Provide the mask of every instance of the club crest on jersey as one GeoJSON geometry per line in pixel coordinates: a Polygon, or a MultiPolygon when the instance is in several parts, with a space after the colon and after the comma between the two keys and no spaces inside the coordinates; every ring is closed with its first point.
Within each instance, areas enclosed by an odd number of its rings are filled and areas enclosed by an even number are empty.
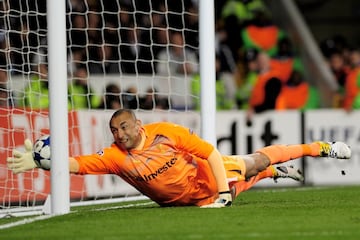
{"type": "Polygon", "coordinates": [[[193,129],[190,129],[189,127],[189,132],[192,136],[194,133],[193,129]]]}
{"type": "Polygon", "coordinates": [[[103,150],[99,150],[98,152],[97,150],[97,154],[101,156],[105,155],[104,154],[104,151],[103,150]]]}

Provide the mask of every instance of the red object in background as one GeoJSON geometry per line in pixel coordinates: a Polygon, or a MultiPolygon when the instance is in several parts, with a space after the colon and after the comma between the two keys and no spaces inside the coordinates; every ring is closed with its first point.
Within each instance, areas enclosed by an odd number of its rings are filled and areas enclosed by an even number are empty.
{"type": "MultiPolygon", "coordinates": [[[[5,206],[12,202],[20,203],[23,205],[31,206],[35,203],[44,201],[50,192],[50,172],[41,169],[37,169],[24,173],[15,175],[6,168],[6,158],[11,156],[13,148],[23,149],[24,140],[28,138],[33,141],[42,135],[49,134],[49,123],[48,112],[44,111],[28,111],[21,109],[12,109],[0,108],[0,192],[1,200],[5,206]]],[[[84,176],[70,175],[70,181],[71,185],[70,192],[71,199],[77,199],[86,197],[86,192],[84,192],[84,176]]],[[[80,139],[78,128],[78,120],[76,112],[70,112],[68,116],[69,126],[69,154],[72,155],[72,145],[73,139],[80,139]]],[[[76,145],[77,150],[81,146],[76,145]]]]}

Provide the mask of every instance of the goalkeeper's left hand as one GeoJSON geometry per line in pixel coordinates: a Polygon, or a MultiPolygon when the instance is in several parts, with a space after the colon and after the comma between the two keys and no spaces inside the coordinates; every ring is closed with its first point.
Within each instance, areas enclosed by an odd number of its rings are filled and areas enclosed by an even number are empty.
{"type": "Polygon", "coordinates": [[[24,143],[25,148],[25,152],[21,152],[15,149],[13,151],[13,157],[8,157],[7,160],[7,165],[9,169],[13,171],[13,173],[17,174],[20,173],[36,168],[37,166],[33,158],[33,144],[30,139],[26,139],[24,143]]]}
{"type": "Polygon", "coordinates": [[[232,196],[230,191],[224,191],[226,192],[221,192],[219,193],[219,197],[216,199],[214,203],[206,205],[201,206],[201,208],[218,208],[227,207],[232,205],[232,196]]]}

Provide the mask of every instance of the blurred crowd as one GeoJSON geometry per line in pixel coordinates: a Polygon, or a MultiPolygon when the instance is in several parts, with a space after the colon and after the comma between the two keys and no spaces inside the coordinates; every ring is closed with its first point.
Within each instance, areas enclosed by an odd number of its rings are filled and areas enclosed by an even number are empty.
{"type": "MultiPolygon", "coordinates": [[[[144,1],[136,0],[98,1],[94,0],[67,0],[67,45],[69,86],[68,91],[69,109],[115,109],[122,107],[137,109],[172,109],[171,96],[159,93],[156,88],[149,88],[144,95],[139,95],[135,84],[127,89],[115,83],[108,84],[102,95],[94,91],[88,80],[91,75],[122,74],[140,74],[162,76],[182,76],[191,82],[190,89],[193,99],[192,109],[199,109],[200,105],[199,45],[198,26],[198,0],[171,1],[163,0],[144,1]]],[[[271,109],[281,110],[288,109],[314,109],[322,107],[321,97],[316,86],[312,86],[306,78],[305,69],[296,49],[287,33],[273,22],[271,13],[263,1],[259,0],[215,0],[216,52],[216,80],[217,110],[237,109],[246,110],[249,116],[271,109]]],[[[46,12],[46,0],[29,1],[1,1],[0,6],[0,107],[30,107],[34,109],[47,109],[49,105],[48,98],[47,65],[46,12]],[[13,93],[9,83],[10,77],[20,75],[31,80],[20,96],[13,93]]],[[[355,46],[349,46],[345,38],[335,34],[319,44],[325,60],[336,78],[339,89],[333,100],[333,107],[349,110],[360,108],[360,50],[355,46]]]]}

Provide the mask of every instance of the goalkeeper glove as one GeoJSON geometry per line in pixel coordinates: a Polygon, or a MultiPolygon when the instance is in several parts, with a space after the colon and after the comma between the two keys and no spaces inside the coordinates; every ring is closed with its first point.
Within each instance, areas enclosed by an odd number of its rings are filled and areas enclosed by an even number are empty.
{"type": "Polygon", "coordinates": [[[33,158],[33,143],[28,139],[24,140],[25,152],[21,152],[15,149],[13,151],[13,156],[7,158],[7,165],[10,170],[14,173],[16,174],[20,173],[36,168],[37,166],[33,158]]]}
{"type": "Polygon", "coordinates": [[[227,207],[232,205],[232,196],[230,191],[219,192],[219,197],[216,199],[214,203],[206,205],[201,206],[201,208],[218,208],[227,207]]]}

